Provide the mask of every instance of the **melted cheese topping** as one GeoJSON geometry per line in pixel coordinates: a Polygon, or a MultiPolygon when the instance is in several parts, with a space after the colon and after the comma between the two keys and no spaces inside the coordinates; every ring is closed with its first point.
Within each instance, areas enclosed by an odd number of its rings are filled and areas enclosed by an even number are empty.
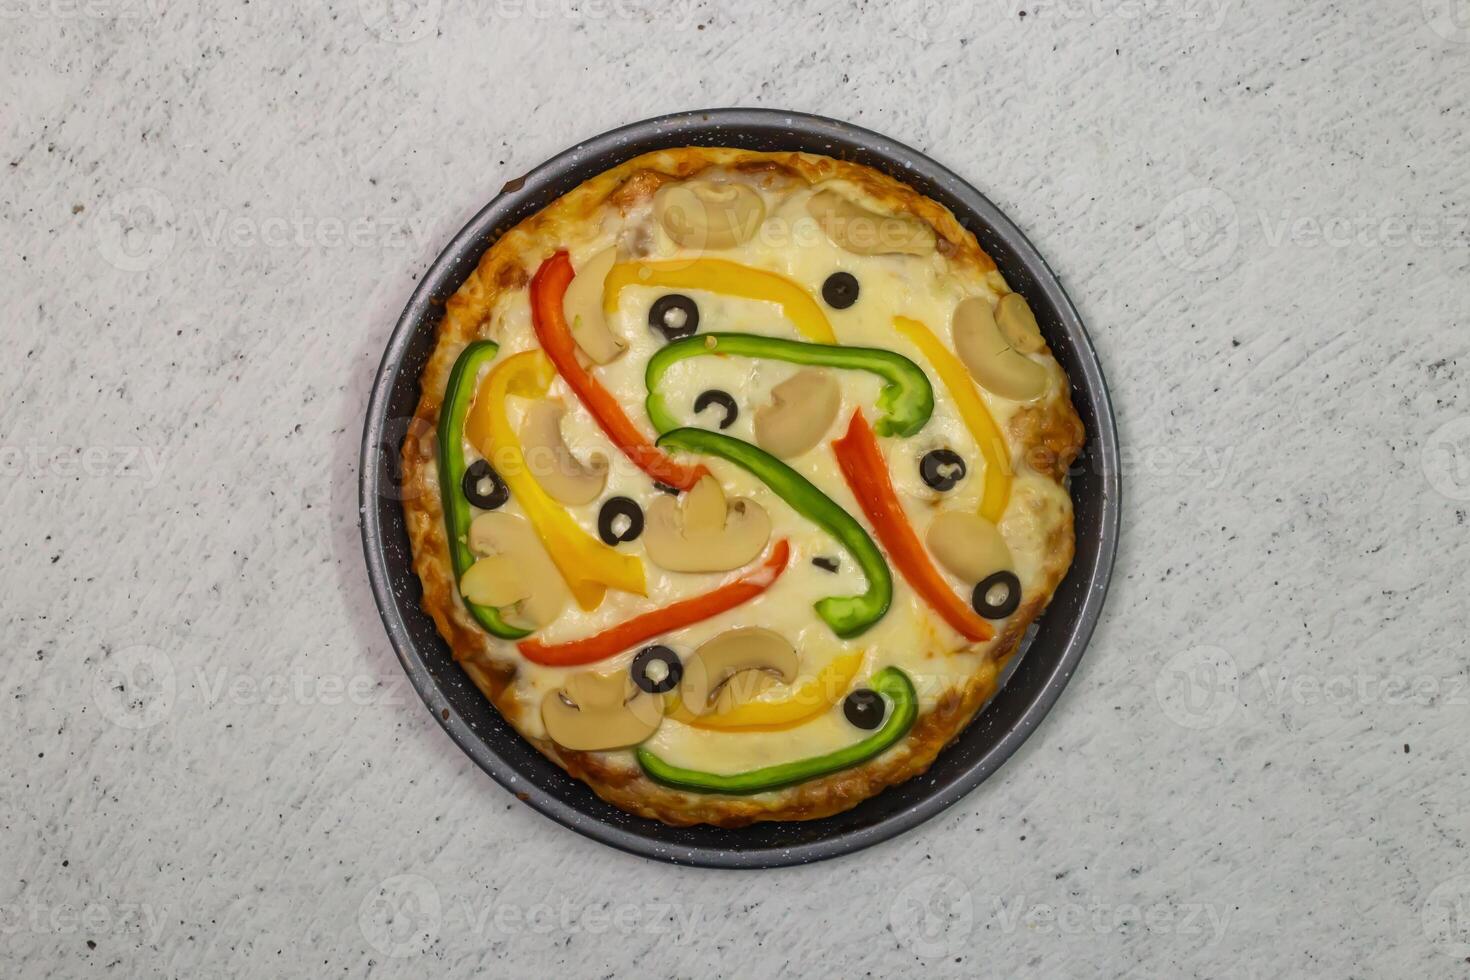
{"type": "MultiPolygon", "coordinates": [[[[833,245],[805,211],[811,189],[790,185],[767,190],[736,175],[724,175],[756,189],[765,200],[767,219],[749,241],[712,255],[789,277],[816,297],[841,344],[887,348],[912,359],[932,381],[936,406],[928,424],[913,438],[880,440],[895,488],[920,539],[940,509],[979,509],[985,462],[946,390],[920,352],[891,326],[896,314],[922,321],[948,343],[950,318],[961,299],[978,295],[996,301],[1005,290],[998,273],[982,277],[952,267],[942,254],[858,256],[833,245]],[[917,462],[928,450],[950,447],[967,461],[968,474],[955,489],[940,495],[923,483],[917,462]],[[820,301],[822,283],[837,270],[854,274],[861,288],[858,301],[843,311],[820,301]]],[[[888,665],[902,668],[915,682],[923,710],[945,691],[994,670],[984,658],[990,643],[970,647],[913,592],[891,561],[894,595],[890,610],[874,627],[853,640],[841,640],[813,613],[812,603],[827,596],[861,594],[867,585],[855,562],[831,536],[801,516],[753,476],[719,459],[701,458],[731,497],[748,497],[772,518],[771,540],[790,539],[792,558],[776,585],[750,602],[660,640],[686,657],[703,642],[733,627],[758,624],[789,639],[800,655],[801,683],[842,653],[865,653],[857,684],[888,665]],[[815,567],[813,557],[838,558],[835,574],[815,567]]],[[[844,720],[840,696],[833,707],[796,728],[777,732],[705,730],[666,719],[648,745],[672,764],[718,773],[733,773],[832,752],[866,736],[844,720]]],[[[691,405],[702,391],[719,388],[735,396],[740,416],[723,434],[753,443],[754,411],[770,401],[770,390],[800,369],[782,361],[728,357],[693,357],[671,366],[660,387],[680,424],[715,428],[722,415],[717,408],[695,417],[691,405]]],[[[648,582],[647,597],[610,590],[599,608],[583,612],[570,602],[559,618],[536,634],[546,644],[578,639],[673,601],[706,592],[742,573],[678,574],[657,567],[636,539],[618,550],[644,558],[648,582]]],[[[1012,452],[1012,500],[1000,525],[1025,593],[1038,586],[1059,510],[1071,508],[1065,489],[1031,470],[1012,452]]],[[[629,346],[616,360],[591,371],[650,439],[656,434],[644,408],[644,368],[665,339],[647,326],[650,304],[669,290],[638,285],[625,288],[607,326],[629,346]]],[[[624,494],[647,508],[661,491],[608,441],[592,417],[559,377],[549,392],[568,407],[562,426],[567,445],[581,460],[601,453],[612,466],[599,499],[567,510],[595,538],[600,505],[609,497],[624,494]]],[[[832,370],[842,389],[842,406],[827,435],[813,450],[786,462],[868,527],[828,446],[859,407],[872,420],[881,381],[869,372],[832,370]]],[[[621,240],[651,243],[651,259],[693,257],[668,238],[648,202],[625,217],[608,206],[601,227],[567,246],[576,269],[621,240]]],[[[776,304],[687,289],[700,308],[699,331],[740,332],[803,340],[776,304]]],[[[571,669],[532,665],[509,643],[496,643],[496,654],[518,667],[513,689],[527,734],[542,735],[540,702],[575,670],[626,671],[637,649],[595,664],[571,669]]],[[[501,358],[537,346],[525,291],[503,296],[494,314],[501,358]]],[[[981,389],[982,398],[1003,433],[1018,404],[981,389]]],[[[517,428],[529,402],[512,397],[507,408],[517,428]]],[[[1050,356],[1032,355],[1050,368],[1057,386],[1066,382],[1050,356]]],[[[943,573],[954,589],[968,600],[969,585],[943,573]]],[[[778,684],[760,698],[775,701],[791,689],[778,684]]],[[[524,514],[513,499],[502,510],[524,514]]],[[[631,751],[616,754],[634,766],[631,751]]],[[[480,455],[467,444],[467,461],[480,455]]]]}

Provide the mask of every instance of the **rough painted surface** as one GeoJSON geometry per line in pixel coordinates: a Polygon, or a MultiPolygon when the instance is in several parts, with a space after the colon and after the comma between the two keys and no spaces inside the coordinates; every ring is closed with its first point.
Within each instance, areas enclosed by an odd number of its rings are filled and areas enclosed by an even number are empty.
{"type": "Polygon", "coordinates": [[[736,13],[711,3],[429,0],[312,6],[44,0],[5,5],[0,44],[0,283],[9,353],[0,365],[5,574],[0,909],[6,976],[265,976],[897,974],[1028,976],[1457,976],[1470,953],[1465,583],[1470,564],[1470,196],[1470,12],[1461,0],[1296,5],[1228,0],[992,0],[975,5],[821,3],[736,13]],[[356,524],[356,451],[366,393],[393,319],[440,246],[502,183],[579,138],[650,114],[716,104],[773,105],[845,117],[913,144],[970,178],[1028,231],[1070,288],[1109,369],[1128,457],[1125,532],[1117,583],[1095,644],[1056,710],[999,776],[918,832],[844,861],[778,872],[717,873],[660,866],[592,844],[533,813],[470,766],[403,682],[366,588],[356,524]]]}

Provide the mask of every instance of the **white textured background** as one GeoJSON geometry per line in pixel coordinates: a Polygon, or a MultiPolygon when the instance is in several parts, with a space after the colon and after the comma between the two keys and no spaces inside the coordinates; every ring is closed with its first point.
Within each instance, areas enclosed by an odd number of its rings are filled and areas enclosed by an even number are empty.
{"type": "Polygon", "coordinates": [[[826,975],[1463,977],[1470,952],[1470,691],[1465,634],[1470,542],[1470,0],[1285,4],[1271,0],[1015,0],[714,5],[700,0],[432,0],[302,5],[144,0],[0,0],[0,296],[4,302],[1,718],[0,971],[9,976],[385,976],[826,975]],[[441,245],[504,183],[564,147],[609,127],[669,110],[731,104],[779,106],[849,118],[920,148],[974,181],[1029,233],[1069,286],[1109,370],[1127,454],[1125,538],[1107,618],[1055,713],[996,778],[920,831],[862,854],[800,870],[726,874],[660,866],[591,843],[533,813],[467,763],[401,678],[365,584],[356,518],[356,454],[367,390],[394,318],[441,245]]]}

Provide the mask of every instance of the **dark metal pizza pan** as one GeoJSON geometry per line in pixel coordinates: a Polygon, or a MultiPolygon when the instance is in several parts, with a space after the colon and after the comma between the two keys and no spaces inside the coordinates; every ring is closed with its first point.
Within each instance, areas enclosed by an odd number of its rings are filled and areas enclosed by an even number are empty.
{"type": "Polygon", "coordinates": [[[361,523],[369,577],[386,630],[413,685],[444,729],[477,764],[515,796],[570,829],[625,851],[677,864],[727,868],[763,868],[808,863],[857,851],[910,830],[953,804],[996,771],[1041,722],[1072,675],[1100,617],[1115,558],[1121,501],[1117,433],[1101,365],[1076,311],[1053,272],[1020,230],[983,195],[938,162],[877,133],[832,119],[766,109],[721,109],[664,116],[628,125],[580,143],[512,182],[465,226],[429,269],[397,323],[380,366],[368,408],[360,465],[361,523]],[[882,170],[948,207],[995,260],[1011,285],[1029,299],[1052,349],[1071,379],[1073,400],[1087,429],[1088,443],[1071,481],[1077,536],[1076,561],[998,694],[923,776],[887,790],[846,812],[820,820],[765,823],[733,830],[702,826],[677,828],[627,814],[599,799],[520,738],[457,667],[429,617],[422,611],[399,492],[399,449],[419,398],[419,376],[432,348],[444,300],[455,292],[499,235],[585,180],[640,153],[687,144],[770,150],[798,150],[848,159],[882,170]]]}

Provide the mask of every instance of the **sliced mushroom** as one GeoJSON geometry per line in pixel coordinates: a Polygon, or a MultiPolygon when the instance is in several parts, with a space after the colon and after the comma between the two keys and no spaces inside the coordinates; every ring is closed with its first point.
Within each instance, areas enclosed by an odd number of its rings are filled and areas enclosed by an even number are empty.
{"type": "Polygon", "coordinates": [[[1031,401],[1046,392],[1049,376],[1044,366],[1028,358],[1013,348],[1000,331],[988,300],[982,297],[971,297],[962,301],[955,310],[952,322],[952,335],[956,352],[979,384],[998,395],[1019,401],[1031,401]]]}
{"type": "Polygon", "coordinates": [[[829,372],[816,369],[804,369],[771,389],[771,403],[756,410],[753,419],[754,436],[758,445],[779,458],[790,458],[806,452],[814,447],[828,431],[840,408],[841,400],[840,386],[829,372]]]}
{"type": "Polygon", "coordinates": [[[696,249],[726,249],[748,240],[764,220],[765,206],[761,196],[749,186],[736,183],[697,180],[665,185],[655,196],[654,207],[660,223],[671,238],[682,247],[696,249]]]}
{"type": "Polygon", "coordinates": [[[460,582],[460,590],[465,599],[477,605],[496,607],[509,607],[527,597],[527,588],[521,575],[512,561],[501,555],[495,555],[477,560],[467,569],[460,582]]]}
{"type": "Polygon", "coordinates": [[[1009,293],[1001,297],[995,312],[996,321],[1002,335],[1011,346],[1022,353],[1033,353],[1041,351],[1045,345],[1033,312],[1024,297],[1017,293],[1009,293]]]}
{"type": "Polygon", "coordinates": [[[593,453],[586,464],[579,461],[565,444],[560,425],[566,409],[561,403],[553,400],[542,400],[533,403],[522,420],[520,432],[526,464],[535,480],[552,497],[563,504],[578,505],[589,503],[600,496],[606,483],[609,467],[607,456],[593,453]]]}
{"type": "Polygon", "coordinates": [[[807,209],[833,243],[851,253],[863,255],[897,254],[926,255],[934,252],[937,243],[934,229],[923,221],[906,216],[886,215],[868,210],[834,190],[819,190],[808,200],[807,209]]]}
{"type": "Polygon", "coordinates": [[[542,720],[551,739],[564,748],[577,751],[602,751],[632,746],[644,741],[656,731],[663,717],[664,697],[639,690],[626,672],[604,675],[586,671],[570,675],[562,688],[550,692],[543,698],[541,708],[542,720]]]}
{"type": "Polygon", "coordinates": [[[789,685],[796,679],[799,666],[797,653],[787,640],[773,631],[757,627],[729,629],[699,647],[686,663],[680,689],[680,700],[696,716],[726,710],[752,698],[776,680],[789,685]],[[745,672],[760,672],[763,677],[747,676],[745,672]]]}
{"type": "Polygon", "coordinates": [[[470,524],[467,541],[472,553],[483,556],[467,569],[460,582],[460,592],[465,599],[476,604],[510,610],[513,615],[535,627],[544,626],[555,620],[567,603],[569,594],[564,581],[534,531],[525,519],[502,511],[483,513],[470,524]]]}
{"type": "Polygon", "coordinates": [[[966,583],[975,583],[998,571],[1012,569],[1013,561],[1005,540],[994,523],[970,511],[950,510],[942,512],[931,522],[926,537],[928,548],[942,566],[966,583]]]}
{"type": "Polygon", "coordinates": [[[617,259],[617,247],[609,247],[591,258],[576,273],[566,291],[563,301],[563,311],[576,344],[589,359],[598,364],[607,364],[626,351],[627,343],[612,333],[607,324],[602,305],[603,286],[607,276],[617,259]]]}
{"type": "Polygon", "coordinates": [[[735,674],[717,688],[707,714],[719,714],[727,712],[739,705],[753,700],[765,691],[782,683],[782,679],[779,675],[761,670],[748,670],[735,674]]]}
{"type": "Polygon", "coordinates": [[[661,495],[648,506],[643,539],[648,558],[663,569],[678,572],[707,572],[726,571],[744,566],[758,555],[769,539],[772,524],[765,510],[753,501],[741,497],[728,501],[719,483],[713,476],[705,476],[686,494],[682,506],[673,496],[661,495]]]}

